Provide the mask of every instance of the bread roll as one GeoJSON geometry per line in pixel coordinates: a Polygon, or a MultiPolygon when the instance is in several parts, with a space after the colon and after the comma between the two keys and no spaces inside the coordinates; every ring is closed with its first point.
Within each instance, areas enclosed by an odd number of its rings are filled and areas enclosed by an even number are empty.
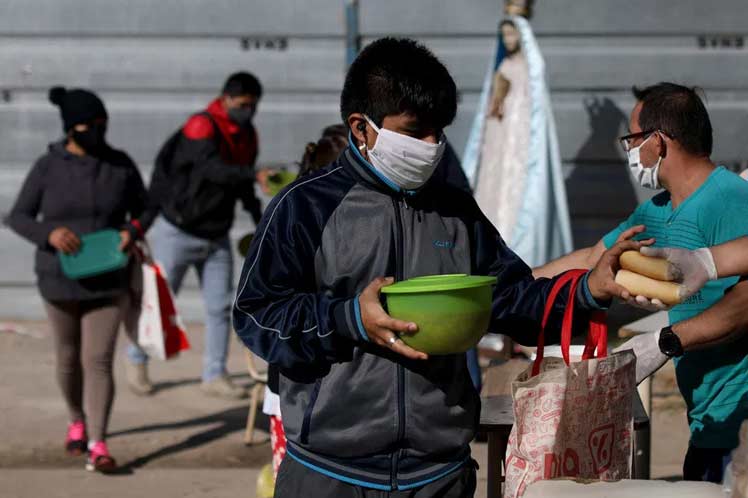
{"type": "Polygon", "coordinates": [[[656,280],[627,270],[619,270],[614,281],[625,288],[634,296],[640,295],[652,299],[657,299],[670,306],[679,304],[682,300],[680,296],[679,285],[675,283],[656,280]]]}
{"type": "Polygon", "coordinates": [[[667,260],[661,258],[657,258],[646,256],[637,251],[625,251],[620,257],[620,264],[623,269],[661,281],[667,281],[672,280],[668,273],[669,264],[667,260]]]}

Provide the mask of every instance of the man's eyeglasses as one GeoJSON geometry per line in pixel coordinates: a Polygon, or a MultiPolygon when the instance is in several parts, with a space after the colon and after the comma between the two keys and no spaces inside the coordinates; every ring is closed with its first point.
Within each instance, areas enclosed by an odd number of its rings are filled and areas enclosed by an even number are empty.
{"type": "Polygon", "coordinates": [[[653,129],[640,132],[630,134],[620,137],[619,141],[625,153],[627,152],[636,146],[636,142],[639,140],[644,140],[650,136],[650,135],[659,130],[653,129]]]}

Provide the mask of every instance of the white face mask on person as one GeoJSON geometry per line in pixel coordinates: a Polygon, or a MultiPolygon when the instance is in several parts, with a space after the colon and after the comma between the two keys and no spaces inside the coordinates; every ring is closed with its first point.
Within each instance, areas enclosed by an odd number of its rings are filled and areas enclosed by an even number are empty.
{"type": "Polygon", "coordinates": [[[381,173],[399,187],[405,190],[412,190],[421,187],[429,180],[442,157],[446,146],[446,137],[442,134],[438,143],[434,144],[389,130],[377,127],[369,117],[364,115],[367,121],[378,134],[374,147],[368,151],[369,162],[381,173]]]}
{"type": "Polygon", "coordinates": [[[642,187],[657,190],[662,188],[658,178],[659,168],[663,159],[660,155],[655,165],[650,167],[646,167],[641,163],[640,156],[641,147],[655,134],[653,134],[642,142],[639,146],[630,149],[627,153],[630,172],[635,179],[642,187]]]}

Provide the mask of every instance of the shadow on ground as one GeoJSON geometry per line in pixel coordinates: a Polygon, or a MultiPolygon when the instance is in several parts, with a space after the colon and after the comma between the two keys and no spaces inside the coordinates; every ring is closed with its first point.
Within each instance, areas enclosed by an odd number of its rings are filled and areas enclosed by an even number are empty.
{"type": "MultiPolygon", "coordinates": [[[[153,384],[154,388],[154,395],[161,392],[176,388],[187,386],[201,384],[201,378],[184,378],[182,379],[178,379],[160,382],[156,382],[153,384]]],[[[252,381],[251,377],[247,374],[231,374],[230,378],[239,384],[249,387],[252,381]]]]}
{"type": "MultiPolygon", "coordinates": [[[[121,437],[165,431],[181,430],[193,427],[208,426],[205,430],[190,435],[182,441],[164,446],[148,453],[121,463],[120,467],[122,472],[127,472],[150,464],[157,460],[172,456],[176,454],[208,445],[231,434],[239,443],[246,424],[247,406],[241,406],[206,416],[175,422],[144,425],[114,432],[109,435],[110,441],[121,437]]],[[[243,446],[250,461],[261,455],[262,463],[267,459],[267,448],[256,456],[257,449],[268,445],[243,446]]],[[[269,422],[266,416],[258,414],[257,429],[268,432],[269,422]]],[[[241,461],[245,464],[249,463],[243,457],[241,461]]]]}
{"type": "MultiPolygon", "coordinates": [[[[269,419],[263,414],[258,412],[255,437],[260,440],[260,444],[244,445],[243,432],[246,426],[247,403],[208,415],[178,421],[148,424],[113,431],[107,438],[120,464],[116,474],[131,474],[137,469],[145,467],[171,467],[175,468],[204,467],[260,467],[270,460],[270,448],[261,431],[269,432],[269,419]],[[192,428],[197,429],[176,442],[167,442],[158,436],[175,430],[178,438],[192,428]],[[218,441],[229,437],[229,441],[218,441]]],[[[47,445],[26,454],[0,455],[0,467],[9,468],[44,467],[72,467],[83,466],[83,457],[68,457],[59,446],[47,445]]]]}

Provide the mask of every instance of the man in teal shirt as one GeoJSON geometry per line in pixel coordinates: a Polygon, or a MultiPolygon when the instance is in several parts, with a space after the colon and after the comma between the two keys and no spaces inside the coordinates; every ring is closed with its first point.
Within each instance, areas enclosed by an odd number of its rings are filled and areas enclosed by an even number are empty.
{"type": "MultiPolygon", "coordinates": [[[[692,89],[669,83],[662,83],[640,90],[633,90],[637,103],[630,116],[630,135],[620,138],[633,176],[644,187],[665,190],[639,206],[628,219],[601,239],[596,246],[579,250],[534,271],[536,276],[552,275],[569,268],[593,266],[603,251],[622,238],[655,239],[654,246],[693,249],[720,244],[748,234],[748,182],[711,162],[712,130],[708,114],[700,98],[692,89]]],[[[684,465],[684,479],[721,482],[723,469],[731,450],[736,447],[739,424],[748,417],[748,338],[739,342],[700,351],[690,351],[675,359],[678,384],[687,405],[691,439],[684,465]]],[[[736,277],[711,281],[698,292],[668,312],[671,325],[698,315],[716,303],[737,281],[736,277]]],[[[658,306],[641,297],[636,297],[640,304],[658,306]]]]}

